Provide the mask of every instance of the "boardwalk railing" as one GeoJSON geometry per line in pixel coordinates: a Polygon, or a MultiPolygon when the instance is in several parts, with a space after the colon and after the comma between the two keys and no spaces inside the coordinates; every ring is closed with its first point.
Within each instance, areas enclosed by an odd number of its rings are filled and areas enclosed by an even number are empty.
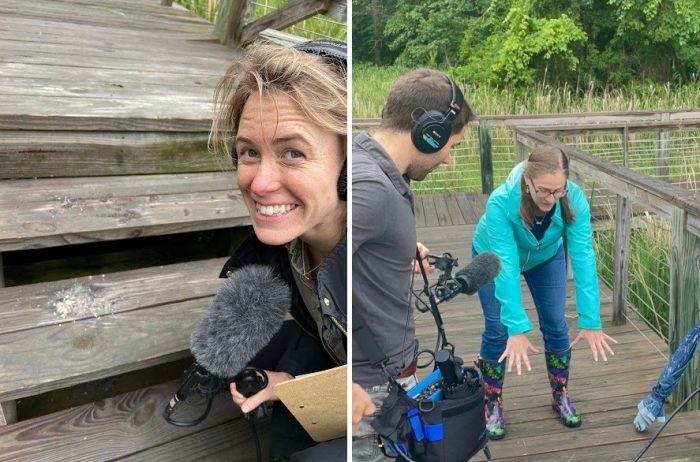
{"type": "MultiPolygon", "coordinates": [[[[236,47],[250,44],[267,31],[281,31],[317,14],[328,14],[338,21],[345,22],[346,18],[346,2],[341,0],[288,0],[284,6],[274,10],[255,20],[249,21],[256,2],[249,0],[219,0],[219,6],[215,26],[215,33],[223,43],[236,47]]],[[[279,34],[274,34],[277,40],[289,41],[293,42],[299,39],[289,33],[283,37],[279,34]]]]}

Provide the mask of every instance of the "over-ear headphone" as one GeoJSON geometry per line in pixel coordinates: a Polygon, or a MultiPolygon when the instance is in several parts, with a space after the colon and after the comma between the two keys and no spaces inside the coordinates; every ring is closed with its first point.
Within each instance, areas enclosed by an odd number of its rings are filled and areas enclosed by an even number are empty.
{"type": "Polygon", "coordinates": [[[420,152],[428,154],[434,153],[440,150],[446,145],[448,140],[452,133],[452,123],[461,110],[464,103],[464,97],[462,92],[450,77],[444,75],[451,88],[451,101],[447,110],[442,113],[436,110],[427,110],[423,109],[423,112],[414,122],[411,133],[412,141],[414,145],[420,152]]]}
{"type": "MultiPolygon", "coordinates": [[[[329,63],[338,66],[347,83],[347,44],[341,41],[320,39],[303,42],[292,46],[292,48],[303,52],[315,54],[321,57],[329,63]]],[[[337,185],[338,196],[341,201],[347,201],[347,159],[343,164],[338,180],[337,185]]],[[[237,154],[234,146],[230,152],[235,169],[237,165],[237,154]]]]}

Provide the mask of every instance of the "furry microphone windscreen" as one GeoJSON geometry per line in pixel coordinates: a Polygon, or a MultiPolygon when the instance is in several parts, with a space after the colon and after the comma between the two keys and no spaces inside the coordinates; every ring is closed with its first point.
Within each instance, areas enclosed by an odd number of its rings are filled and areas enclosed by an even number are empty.
{"type": "Polygon", "coordinates": [[[191,350],[197,362],[211,373],[223,378],[231,378],[238,374],[260,350],[266,346],[274,335],[281,327],[285,316],[291,306],[291,290],[270,266],[249,265],[235,271],[225,282],[214,298],[209,308],[191,335],[191,350]]]}
{"type": "Polygon", "coordinates": [[[460,292],[472,295],[477,292],[479,288],[493,280],[501,272],[501,260],[495,253],[489,252],[485,252],[476,256],[468,265],[461,269],[455,274],[455,279],[460,283],[460,292]]]}

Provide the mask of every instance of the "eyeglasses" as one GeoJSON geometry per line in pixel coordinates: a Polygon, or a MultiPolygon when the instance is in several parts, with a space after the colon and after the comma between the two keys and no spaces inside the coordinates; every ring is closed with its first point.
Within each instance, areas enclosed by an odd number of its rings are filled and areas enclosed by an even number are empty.
{"type": "Polygon", "coordinates": [[[557,199],[564,197],[568,191],[566,188],[562,189],[552,190],[545,188],[536,187],[533,181],[533,185],[535,192],[536,196],[541,199],[547,199],[550,195],[557,199]]]}

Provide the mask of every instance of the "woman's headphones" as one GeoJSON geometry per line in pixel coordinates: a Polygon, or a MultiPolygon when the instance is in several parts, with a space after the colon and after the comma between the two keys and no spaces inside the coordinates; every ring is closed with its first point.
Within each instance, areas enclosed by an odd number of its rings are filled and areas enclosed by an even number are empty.
{"type": "Polygon", "coordinates": [[[446,145],[448,140],[452,133],[452,123],[461,110],[464,103],[464,97],[462,92],[450,77],[444,75],[451,87],[451,101],[447,110],[443,113],[436,110],[427,110],[420,108],[423,112],[414,122],[411,133],[412,141],[414,145],[420,152],[428,154],[434,153],[440,150],[446,145]]]}
{"type": "MultiPolygon", "coordinates": [[[[315,54],[323,58],[328,62],[339,67],[347,83],[347,47],[346,43],[340,41],[319,39],[305,42],[295,45],[292,48],[305,52],[315,54]]],[[[337,190],[339,199],[343,201],[347,201],[347,159],[343,164],[337,184],[337,190]]]]}

